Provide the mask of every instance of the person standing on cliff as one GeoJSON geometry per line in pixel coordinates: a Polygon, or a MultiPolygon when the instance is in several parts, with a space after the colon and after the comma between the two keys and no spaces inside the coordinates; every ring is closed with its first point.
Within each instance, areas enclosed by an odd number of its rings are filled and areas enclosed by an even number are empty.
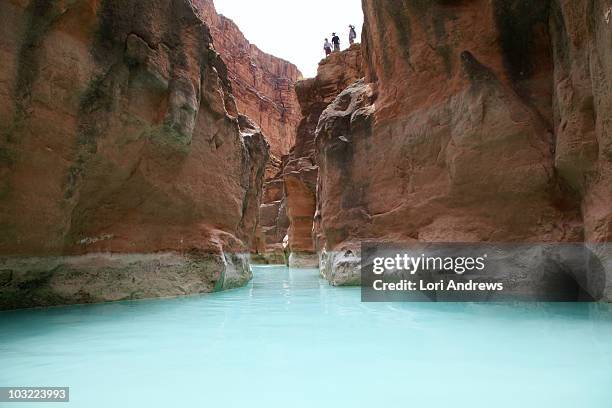
{"type": "Polygon", "coordinates": [[[333,33],[332,40],[332,41],[334,48],[334,52],[339,52],[340,50],[340,38],[335,34],[337,33],[333,33]]]}
{"type": "Polygon", "coordinates": [[[324,47],[325,52],[326,56],[329,56],[331,54],[332,50],[332,45],[329,41],[328,38],[325,38],[324,47]]]}
{"type": "Polygon", "coordinates": [[[350,28],[349,35],[349,42],[351,45],[354,44],[356,37],[357,39],[357,34],[355,28],[355,26],[351,25],[349,25],[349,30],[350,28]]]}

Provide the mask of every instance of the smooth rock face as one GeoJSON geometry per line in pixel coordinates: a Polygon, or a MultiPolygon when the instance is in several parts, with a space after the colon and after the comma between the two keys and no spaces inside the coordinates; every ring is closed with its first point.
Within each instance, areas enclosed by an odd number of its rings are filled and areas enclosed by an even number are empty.
{"type": "Polygon", "coordinates": [[[612,25],[604,20],[604,1],[558,1],[514,2],[478,0],[453,2],[408,0],[401,2],[364,0],[365,25],[363,38],[366,82],[344,91],[322,115],[317,132],[317,158],[320,166],[318,203],[320,240],[326,252],[337,252],[364,239],[440,242],[610,242],[612,235],[611,121],[612,25]]]}
{"type": "Polygon", "coordinates": [[[298,128],[296,143],[287,160],[283,170],[283,174],[289,224],[288,236],[290,250],[294,254],[293,259],[301,259],[309,266],[315,266],[318,262],[316,257],[310,256],[317,251],[313,234],[313,222],[316,210],[316,194],[318,171],[315,154],[315,130],[320,116],[323,111],[343,89],[363,76],[361,48],[359,44],[355,44],[349,49],[338,53],[334,53],[320,62],[316,78],[301,81],[296,84],[296,90],[303,117],[298,128]]]}
{"type": "MultiPolygon", "coordinates": [[[[180,268],[154,267],[156,277],[147,288],[137,278],[132,288],[136,297],[173,295],[183,293],[197,293],[229,285],[219,281],[228,259],[248,251],[254,239],[269,147],[256,125],[238,114],[225,64],[212,48],[211,33],[191,1],[183,0],[23,1],[11,0],[0,2],[0,242],[4,291],[24,290],[19,305],[66,303],[80,301],[72,290],[80,286],[80,282],[60,291],[62,276],[73,275],[72,264],[76,264],[90,288],[103,288],[111,270],[124,272],[138,269],[127,254],[149,257],[145,264],[154,263],[156,254],[175,253],[176,258],[191,262],[191,253],[199,254],[193,273],[180,273],[180,268]],[[39,281],[31,277],[57,263],[57,278],[39,281]],[[112,266],[99,265],[95,253],[112,253],[112,266]],[[167,287],[160,282],[178,279],[167,287]],[[196,275],[200,282],[190,281],[196,275]]],[[[120,280],[121,290],[97,292],[84,289],[83,301],[98,301],[125,298],[130,289],[130,280],[120,280]]],[[[245,277],[247,265],[241,259],[240,275],[245,277]]],[[[245,278],[229,279],[239,284],[245,278]]]]}
{"type": "Polygon", "coordinates": [[[303,76],[295,65],[263,52],[247,40],[234,22],[222,15],[217,14],[212,0],[195,0],[204,19],[210,27],[215,49],[222,57],[228,68],[228,76],[233,86],[233,91],[239,112],[251,118],[261,129],[269,143],[272,155],[280,159],[284,155],[288,154],[295,142],[297,126],[301,118],[294,85],[303,76]]]}

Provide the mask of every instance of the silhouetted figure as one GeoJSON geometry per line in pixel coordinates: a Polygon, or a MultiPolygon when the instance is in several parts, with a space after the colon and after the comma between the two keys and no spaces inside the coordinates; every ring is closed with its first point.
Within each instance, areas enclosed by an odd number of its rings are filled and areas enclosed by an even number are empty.
{"type": "Polygon", "coordinates": [[[329,56],[332,52],[332,45],[326,37],[324,44],[324,48],[326,56],[329,56]]]}
{"type": "Polygon", "coordinates": [[[349,35],[349,42],[351,45],[354,44],[356,37],[357,39],[357,34],[355,28],[355,26],[351,25],[349,25],[349,30],[350,28],[349,35]]]}
{"type": "Polygon", "coordinates": [[[339,52],[340,50],[340,38],[335,34],[337,33],[333,33],[332,40],[333,46],[334,48],[334,52],[339,52]]]}

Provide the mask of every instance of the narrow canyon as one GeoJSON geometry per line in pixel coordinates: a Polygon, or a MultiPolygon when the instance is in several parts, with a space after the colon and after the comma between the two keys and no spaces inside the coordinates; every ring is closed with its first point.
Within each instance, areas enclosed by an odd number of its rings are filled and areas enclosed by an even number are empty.
{"type": "Polygon", "coordinates": [[[295,64],[267,54],[248,41],[234,22],[216,12],[213,0],[3,0],[0,7],[0,309],[6,309],[197,294],[239,287],[251,280],[251,261],[317,268],[332,285],[360,284],[360,242],[439,242],[586,243],[606,269],[605,300],[612,301],[612,48],[612,21],[606,18],[610,0],[442,0],[362,1],[365,20],[361,42],[321,60],[315,78],[304,79],[295,64]]]}

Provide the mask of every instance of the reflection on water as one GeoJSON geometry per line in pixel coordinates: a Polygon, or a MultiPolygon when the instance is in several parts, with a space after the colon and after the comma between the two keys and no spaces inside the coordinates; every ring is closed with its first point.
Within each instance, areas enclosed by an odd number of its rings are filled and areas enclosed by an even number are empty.
{"type": "Polygon", "coordinates": [[[71,386],[71,407],[193,407],[200,406],[245,407],[407,407],[609,407],[612,395],[612,307],[599,304],[519,304],[515,305],[406,303],[361,304],[358,288],[332,288],[318,278],[316,270],[292,270],[274,267],[258,267],[253,282],[246,288],[206,296],[0,313],[0,386],[71,386]]]}

